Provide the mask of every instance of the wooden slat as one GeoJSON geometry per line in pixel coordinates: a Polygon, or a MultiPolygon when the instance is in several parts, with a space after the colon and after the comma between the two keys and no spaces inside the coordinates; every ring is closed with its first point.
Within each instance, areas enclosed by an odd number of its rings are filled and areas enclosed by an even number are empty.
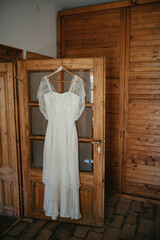
{"type": "MultiPolygon", "coordinates": [[[[94,51],[93,48],[81,49],[81,52],[77,55],[86,56],[103,56],[107,55],[109,57],[119,57],[120,53],[119,55],[119,47],[112,47],[108,48],[94,48],[94,51]]],[[[66,49],[66,53],[67,57],[69,53],[70,56],[75,56],[73,55],[77,54],[77,50],[71,49],[73,50],[69,49],[70,50],[66,49]]]]}
{"type": "MultiPolygon", "coordinates": [[[[43,70],[56,70],[62,63],[61,59],[56,59],[54,62],[54,59],[49,60],[45,59],[47,60],[35,60],[37,61],[32,60],[28,60],[27,63],[27,67],[28,71],[38,71],[39,67],[41,68],[41,72],[43,70]]],[[[77,58],[79,59],[75,59],[73,63],[73,60],[71,59],[63,59],[63,65],[65,65],[68,69],[72,68],[72,70],[82,69],[86,70],[84,69],[88,70],[93,68],[93,59],[91,58],[85,59],[81,58],[83,59],[77,58]],[[82,63],[84,64],[81,64],[82,63]]]]}
{"type": "MultiPolygon", "coordinates": [[[[39,105],[39,103],[37,102],[30,102],[29,101],[28,106],[33,107],[38,107],[39,105]]],[[[85,105],[85,107],[91,107],[95,104],[91,103],[86,102],[85,105]]]]}
{"type": "MultiPolygon", "coordinates": [[[[130,71],[133,72],[160,72],[160,62],[155,62],[156,61],[152,62],[148,62],[130,63],[130,71]]],[[[159,42],[160,44],[160,39],[159,42]]]]}
{"type": "Polygon", "coordinates": [[[160,165],[160,160],[159,153],[152,151],[151,150],[149,155],[146,151],[142,150],[133,149],[135,150],[128,149],[130,150],[127,153],[127,166],[130,166],[131,164],[135,165],[139,164],[141,168],[146,167],[148,168],[149,165],[149,167],[153,166],[154,168],[154,166],[159,167],[160,165]]]}
{"type": "MultiPolygon", "coordinates": [[[[128,172],[134,171],[135,173],[139,173],[140,175],[140,172],[143,174],[151,176],[159,176],[159,169],[155,166],[150,166],[149,169],[147,165],[143,165],[134,163],[127,163],[128,172]]],[[[152,159],[151,160],[152,162],[152,159]]]]}
{"type": "Polygon", "coordinates": [[[118,160],[119,164],[118,165],[118,192],[121,193],[122,189],[122,180],[123,182],[122,175],[122,169],[123,147],[123,143],[122,132],[124,131],[123,127],[124,123],[124,114],[123,116],[124,108],[124,86],[125,68],[125,53],[126,41],[125,36],[126,28],[125,30],[126,24],[126,9],[122,9],[121,12],[121,51],[120,58],[121,56],[120,63],[121,63],[120,68],[120,86],[119,93],[120,91],[119,98],[119,103],[120,101],[119,108],[119,129],[118,138],[119,136],[118,147],[119,152],[118,154],[119,158],[118,160]]]}
{"type": "Polygon", "coordinates": [[[140,6],[136,5],[138,6],[134,6],[131,8],[132,12],[133,14],[133,12],[137,13],[146,12],[146,11],[148,12],[152,12],[156,10],[156,9],[160,9],[159,3],[157,3],[156,4],[157,0],[138,0],[139,4],[142,4],[140,3],[141,1],[145,3],[155,2],[156,3],[154,4],[147,4],[149,5],[145,4],[140,6]]]}
{"type": "Polygon", "coordinates": [[[151,62],[155,60],[155,61],[159,61],[158,60],[160,56],[160,45],[155,45],[157,46],[144,46],[143,48],[141,47],[132,47],[130,51],[130,62],[151,62]]]}
{"type": "Polygon", "coordinates": [[[127,129],[128,109],[128,101],[129,89],[128,91],[129,85],[128,83],[129,79],[129,60],[130,52],[129,48],[130,44],[130,23],[131,19],[130,18],[131,12],[130,8],[127,9],[126,18],[126,46],[125,63],[125,87],[124,91],[125,95],[124,100],[124,129],[123,131],[125,132],[123,146],[123,167],[122,172],[123,176],[122,183],[122,191],[125,192],[126,190],[126,163],[127,145],[127,129]]]}
{"type": "Polygon", "coordinates": [[[86,48],[93,46],[91,47],[105,47],[103,48],[110,47],[119,47],[120,45],[119,40],[114,37],[113,38],[112,40],[111,37],[108,41],[104,39],[99,39],[101,38],[97,39],[98,38],[93,39],[89,39],[88,41],[88,39],[78,40],[74,41],[76,40],[71,41],[73,40],[66,41],[66,46],[68,50],[71,49],[71,50],[74,49],[79,49],[83,47],[86,48]]]}
{"type": "MultiPolygon", "coordinates": [[[[150,29],[146,29],[134,30],[136,29],[132,30],[131,29],[130,35],[131,33],[131,38],[132,40],[132,36],[137,36],[138,37],[139,36],[145,38],[145,36],[149,37],[147,36],[158,35],[159,35],[159,28],[150,28],[152,29],[148,28],[150,29]]],[[[154,36],[153,37],[154,40],[154,36]]]]}
{"type": "Polygon", "coordinates": [[[146,28],[150,28],[150,23],[153,27],[154,28],[158,27],[160,21],[160,17],[157,13],[157,15],[153,15],[149,14],[145,16],[143,17],[145,18],[140,17],[142,18],[136,18],[136,17],[131,19],[132,29],[142,28],[140,27],[145,24],[145,27],[148,23],[148,27],[146,28]]]}
{"type": "MultiPolygon", "coordinates": [[[[89,142],[96,141],[96,139],[88,138],[78,138],[78,141],[81,142],[89,142]]],[[[45,136],[30,136],[29,139],[32,140],[44,140],[45,138],[45,136]]]]}
{"type": "Polygon", "coordinates": [[[117,13],[111,12],[106,15],[106,11],[104,11],[97,14],[95,14],[91,16],[88,16],[88,14],[82,15],[81,19],[80,19],[75,16],[67,18],[66,16],[66,23],[67,23],[66,27],[66,31],[70,31],[70,29],[73,29],[73,31],[77,29],[82,29],[84,30],[88,28],[89,25],[90,27],[90,29],[96,29],[97,27],[101,28],[116,27],[120,25],[120,13],[118,10],[117,13]],[[103,23],[102,21],[103,18],[103,23]],[[74,17],[74,19],[72,18],[74,17]]]}
{"type": "Polygon", "coordinates": [[[148,21],[151,23],[147,23],[147,21],[141,24],[138,24],[132,25],[132,30],[142,29],[146,29],[151,28],[149,29],[159,28],[160,27],[160,23],[157,19],[158,22],[156,23],[148,21]]]}
{"type": "Polygon", "coordinates": [[[129,180],[129,182],[149,184],[152,183],[152,185],[159,187],[160,183],[160,181],[157,180],[157,177],[150,177],[146,175],[141,174],[143,173],[139,174],[135,174],[134,172],[134,177],[133,178],[133,173],[131,174],[127,173],[129,172],[127,170],[126,177],[126,182],[128,182],[129,180]]]}
{"type": "Polygon", "coordinates": [[[154,199],[160,200],[160,195],[159,186],[155,186],[151,184],[140,183],[136,183],[128,181],[126,184],[126,192],[129,192],[131,195],[131,193],[138,196],[146,197],[154,199]]]}
{"type": "Polygon", "coordinates": [[[131,20],[133,25],[135,23],[134,20],[138,20],[139,19],[141,21],[145,21],[142,19],[146,18],[148,19],[152,19],[158,17],[159,17],[159,5],[156,5],[156,9],[155,7],[154,11],[149,8],[145,11],[143,10],[139,11],[135,11],[135,9],[133,8],[131,9],[132,13],[132,18],[131,20]]]}
{"type": "Polygon", "coordinates": [[[120,36],[120,26],[115,26],[117,27],[107,27],[107,29],[101,28],[97,28],[89,29],[91,28],[83,29],[76,29],[74,30],[70,29],[67,31],[66,32],[65,37],[65,41],[73,40],[73,39],[77,40],[81,39],[82,40],[88,40],[92,38],[95,39],[103,38],[104,40],[105,41],[113,39],[114,41],[117,37],[117,42],[120,36]]]}

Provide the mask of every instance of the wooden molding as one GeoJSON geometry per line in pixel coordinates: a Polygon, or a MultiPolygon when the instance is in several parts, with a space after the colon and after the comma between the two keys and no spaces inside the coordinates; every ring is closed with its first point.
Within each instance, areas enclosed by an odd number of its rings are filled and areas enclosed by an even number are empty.
{"type": "Polygon", "coordinates": [[[23,58],[23,50],[21,49],[15,48],[8,46],[0,44],[0,59],[7,60],[22,60],[23,58]]]}
{"type": "Polygon", "coordinates": [[[31,60],[44,59],[51,59],[53,58],[48,56],[41,54],[36,53],[28,51],[27,50],[26,55],[27,60],[31,60]]]}
{"type": "Polygon", "coordinates": [[[63,16],[73,14],[89,12],[101,10],[111,9],[115,8],[126,7],[133,5],[132,4],[131,0],[126,0],[126,1],[110,3],[108,3],[97,5],[90,6],[77,8],[64,10],[63,11],[59,11],[58,14],[59,16],[63,16]]]}
{"type": "Polygon", "coordinates": [[[59,17],[69,15],[73,14],[89,12],[101,10],[111,9],[124,7],[128,7],[137,5],[142,4],[155,3],[160,2],[160,0],[128,0],[124,1],[109,3],[105,3],[103,4],[90,6],[84,7],[75,8],[71,9],[63,10],[58,12],[58,18],[61,18],[59,17]]]}

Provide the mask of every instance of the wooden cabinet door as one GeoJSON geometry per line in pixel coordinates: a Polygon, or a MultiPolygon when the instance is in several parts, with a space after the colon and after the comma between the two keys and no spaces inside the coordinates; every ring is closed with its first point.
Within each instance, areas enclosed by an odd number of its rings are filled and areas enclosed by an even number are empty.
{"type": "Polygon", "coordinates": [[[125,98],[125,129],[124,148],[123,181],[123,192],[127,193],[151,198],[160,199],[160,127],[159,123],[160,117],[160,42],[160,3],[151,4],[136,6],[127,9],[126,38],[126,51],[125,98]]]}
{"type": "MultiPolygon", "coordinates": [[[[26,217],[48,218],[44,215],[43,208],[44,186],[42,182],[42,172],[43,160],[42,156],[45,133],[47,122],[39,111],[38,102],[36,96],[41,77],[55,70],[63,63],[66,67],[80,76],[85,80],[86,94],[86,100],[85,109],[81,117],[77,122],[77,126],[79,139],[79,155],[80,177],[81,184],[80,191],[80,206],[83,217],[79,220],[73,220],[72,222],[101,226],[103,225],[104,217],[104,173],[105,151],[104,145],[105,117],[104,111],[105,103],[105,73],[104,58],[85,58],[80,59],[71,59],[35,60],[19,61],[18,65],[19,93],[20,119],[21,150],[22,162],[23,187],[24,191],[24,213],[26,217]]],[[[68,81],[63,82],[63,79],[59,81],[62,77],[62,73],[60,73],[60,78],[55,75],[50,79],[56,90],[61,93],[67,89],[68,89],[69,80],[70,75],[64,73],[64,79],[68,79],[68,81]]],[[[71,220],[63,218],[59,218],[58,220],[70,222],[71,220]]]]}
{"type": "Polygon", "coordinates": [[[122,3],[116,3],[118,8],[108,9],[107,10],[108,4],[99,5],[92,7],[87,7],[69,10],[60,11],[58,21],[58,56],[64,58],[103,56],[106,58],[106,136],[106,172],[105,176],[106,180],[106,192],[109,193],[121,192],[122,166],[122,158],[123,150],[122,152],[123,142],[122,134],[123,128],[123,115],[124,79],[125,49],[125,27],[126,9],[117,5],[122,3]]]}
{"type": "Polygon", "coordinates": [[[1,61],[0,66],[0,213],[5,215],[18,217],[20,215],[19,198],[18,172],[17,155],[16,127],[15,112],[15,108],[14,101],[15,103],[14,89],[13,70],[12,63],[8,62],[9,63],[2,63],[1,61]]]}

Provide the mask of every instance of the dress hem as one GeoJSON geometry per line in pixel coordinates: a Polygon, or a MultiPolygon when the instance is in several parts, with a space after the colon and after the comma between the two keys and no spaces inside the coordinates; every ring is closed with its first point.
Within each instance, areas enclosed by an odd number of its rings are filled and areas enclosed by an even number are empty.
{"type": "Polygon", "coordinates": [[[45,214],[47,217],[51,217],[53,221],[54,219],[55,221],[58,217],[67,218],[71,218],[71,221],[72,220],[76,219],[74,220],[80,220],[78,219],[82,218],[82,216],[78,217],[76,217],[72,218],[73,217],[69,216],[58,215],[54,217],[50,215],[45,213],[45,214]]]}

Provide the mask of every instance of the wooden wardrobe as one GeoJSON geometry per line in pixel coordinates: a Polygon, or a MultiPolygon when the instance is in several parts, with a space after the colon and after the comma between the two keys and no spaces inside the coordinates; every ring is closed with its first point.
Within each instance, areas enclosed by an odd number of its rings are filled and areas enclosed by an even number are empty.
{"type": "Polygon", "coordinates": [[[120,2],[60,11],[58,17],[58,56],[63,58],[84,57],[91,57],[106,56],[106,61],[106,144],[106,190],[115,193],[132,195],[155,199],[160,199],[160,1],[150,0],[134,0],[132,1],[122,1],[120,2]]]}

